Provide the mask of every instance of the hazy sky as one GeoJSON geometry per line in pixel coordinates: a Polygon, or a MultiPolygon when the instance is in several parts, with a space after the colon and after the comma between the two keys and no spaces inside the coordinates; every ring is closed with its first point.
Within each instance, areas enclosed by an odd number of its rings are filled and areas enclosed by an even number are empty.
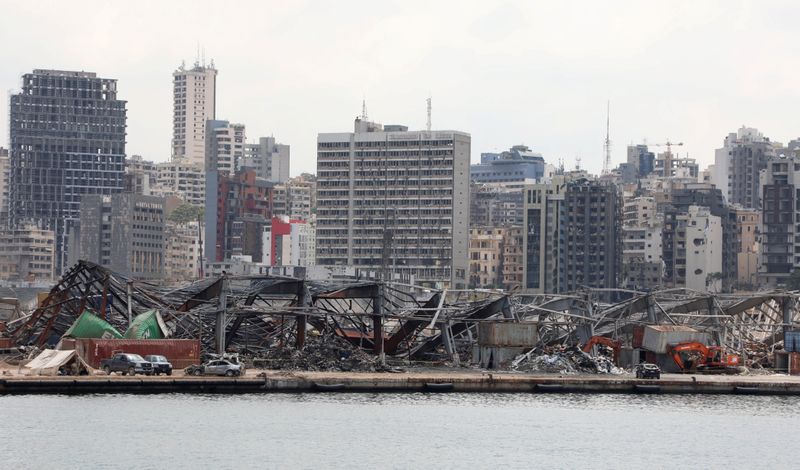
{"type": "MultiPolygon", "coordinates": [[[[17,92],[22,74],[36,68],[95,71],[99,76],[119,79],[120,97],[128,101],[128,152],[156,161],[169,159],[172,115],[172,73],[182,60],[194,62],[198,41],[218,67],[217,118],[246,124],[249,141],[266,134],[292,146],[292,174],[315,170],[316,133],[349,131],[365,96],[370,118],[379,122],[404,124],[413,129],[425,128],[425,98],[433,96],[433,129],[457,129],[472,134],[472,159],[477,161],[481,152],[501,150],[521,142],[542,153],[550,163],[562,158],[571,166],[577,155],[591,172],[601,169],[607,98],[611,101],[611,134],[614,164],[624,161],[626,145],[646,139],[653,144],[668,139],[686,142],[682,150],[707,165],[726,134],[744,124],[761,130],[773,140],[785,142],[800,135],[800,28],[800,3],[792,1],[532,2],[457,1],[179,2],[175,1],[99,2],[3,1],[0,16],[0,86],[9,92],[17,92]]],[[[3,147],[8,137],[7,92],[0,97],[3,147]]]]}

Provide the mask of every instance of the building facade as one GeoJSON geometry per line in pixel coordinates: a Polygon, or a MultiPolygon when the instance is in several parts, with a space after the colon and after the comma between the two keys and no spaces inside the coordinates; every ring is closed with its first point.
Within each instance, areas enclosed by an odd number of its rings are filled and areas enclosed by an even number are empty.
{"type": "Polygon", "coordinates": [[[53,231],[40,229],[32,225],[28,225],[17,228],[0,231],[0,280],[7,281],[44,282],[52,282],[55,278],[55,239],[53,231]]]}
{"type": "Polygon", "coordinates": [[[246,135],[244,124],[232,124],[227,121],[215,120],[207,120],[206,135],[207,142],[206,149],[206,162],[205,167],[206,171],[214,170],[232,175],[238,171],[244,159],[246,135]]]}
{"type": "Polygon", "coordinates": [[[237,257],[245,256],[255,263],[264,263],[263,231],[271,222],[273,211],[273,183],[257,178],[255,170],[245,169],[233,175],[212,170],[207,174],[204,253],[205,259],[210,262],[222,262],[237,257]]]}
{"type": "Polygon", "coordinates": [[[245,155],[243,165],[255,169],[259,178],[278,183],[286,182],[290,177],[290,146],[288,145],[277,143],[274,137],[260,137],[257,143],[246,144],[244,150],[245,155]]]}
{"type": "Polygon", "coordinates": [[[743,127],[735,133],[731,133],[725,138],[723,147],[715,151],[714,173],[712,179],[717,188],[722,190],[728,204],[736,204],[748,208],[761,209],[761,197],[760,172],[766,168],[768,159],[775,154],[772,142],[756,129],[743,127]]]}
{"type": "Polygon", "coordinates": [[[470,227],[496,227],[523,226],[523,188],[511,187],[501,184],[489,184],[477,183],[473,181],[470,187],[471,192],[470,199],[470,227]]]}
{"type": "Polygon", "coordinates": [[[158,167],[151,161],[146,161],[139,155],[134,155],[126,159],[125,166],[125,192],[146,195],[151,195],[158,184],[158,167]]]}
{"type": "Polygon", "coordinates": [[[106,195],[121,192],[124,188],[126,117],[126,102],[117,98],[117,80],[96,77],[96,73],[50,70],[36,70],[23,76],[22,92],[10,96],[10,120],[9,221],[11,227],[32,223],[44,229],[55,231],[56,271],[61,272],[67,250],[67,227],[79,219],[81,199],[86,195],[106,195]]]}
{"type": "Polygon", "coordinates": [[[527,186],[525,196],[525,289],[534,293],[558,293],[575,292],[579,287],[617,288],[621,271],[622,239],[621,228],[618,223],[622,218],[622,205],[619,192],[614,185],[590,179],[558,176],[550,184],[536,184],[527,186]]]}
{"type": "Polygon", "coordinates": [[[264,263],[270,266],[314,266],[315,235],[313,225],[303,220],[290,219],[286,216],[272,217],[272,223],[264,229],[264,263]]]}
{"type": "Polygon", "coordinates": [[[526,145],[515,145],[510,150],[499,153],[481,153],[481,164],[470,165],[471,180],[480,183],[496,183],[523,182],[527,180],[537,181],[543,177],[545,172],[545,162],[541,154],[530,150],[526,145]]]}
{"type": "Polygon", "coordinates": [[[787,279],[796,269],[800,268],[800,230],[798,226],[800,220],[800,156],[796,155],[770,158],[762,179],[763,197],[763,207],[761,211],[761,228],[760,232],[762,239],[760,264],[758,278],[761,283],[773,286],[784,284],[787,279]]]}
{"type": "Polygon", "coordinates": [[[202,166],[194,164],[177,162],[164,162],[156,164],[157,176],[157,187],[152,190],[153,195],[157,195],[162,197],[175,196],[192,205],[201,206],[205,206],[205,172],[202,166]]]}
{"type": "Polygon", "coordinates": [[[217,72],[212,61],[210,65],[200,64],[198,60],[191,69],[181,65],[173,74],[173,123],[172,156],[173,162],[178,161],[203,167],[206,161],[206,121],[215,119],[216,78],[217,72]]]}
{"type": "Polygon", "coordinates": [[[79,240],[80,252],[77,257],[108,268],[113,271],[137,279],[162,279],[165,272],[165,203],[163,198],[126,193],[111,196],[91,195],[85,197],[81,204],[80,225],[74,228],[75,238],[79,240]]]}
{"type": "Polygon", "coordinates": [[[456,131],[410,131],[404,126],[387,126],[356,119],[354,133],[326,133],[318,135],[317,182],[317,264],[327,266],[353,266],[366,277],[378,277],[423,285],[465,288],[468,280],[470,135],[456,131]]]}
{"type": "Polygon", "coordinates": [[[200,229],[197,222],[192,222],[181,224],[167,221],[165,227],[165,241],[164,280],[172,282],[184,282],[200,278],[201,247],[200,242],[200,229]]]}

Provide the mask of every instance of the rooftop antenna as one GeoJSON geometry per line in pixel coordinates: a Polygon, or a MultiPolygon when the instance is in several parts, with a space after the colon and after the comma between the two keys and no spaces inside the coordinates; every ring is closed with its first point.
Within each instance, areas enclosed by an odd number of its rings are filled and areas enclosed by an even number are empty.
{"type": "Polygon", "coordinates": [[[199,40],[196,45],[197,48],[196,55],[195,65],[196,67],[200,65],[200,47],[199,40]]]}
{"type": "Polygon", "coordinates": [[[362,98],[362,108],[361,119],[365,121],[368,119],[367,114],[367,110],[366,103],[365,99],[362,98]]]}
{"type": "Polygon", "coordinates": [[[575,169],[576,171],[580,171],[581,169],[581,159],[580,155],[577,155],[575,159],[575,169]]]}
{"type": "Polygon", "coordinates": [[[610,99],[607,103],[607,130],[606,137],[604,143],[604,151],[603,174],[608,174],[610,170],[611,162],[611,152],[610,129],[610,99]]]}
{"type": "Polygon", "coordinates": [[[432,105],[432,98],[429,96],[426,101],[427,103],[427,119],[426,128],[428,132],[430,132],[432,127],[431,119],[432,105]]]}
{"type": "Polygon", "coordinates": [[[203,67],[205,67],[206,63],[205,62],[205,50],[204,45],[201,50],[201,62],[203,67]]]}

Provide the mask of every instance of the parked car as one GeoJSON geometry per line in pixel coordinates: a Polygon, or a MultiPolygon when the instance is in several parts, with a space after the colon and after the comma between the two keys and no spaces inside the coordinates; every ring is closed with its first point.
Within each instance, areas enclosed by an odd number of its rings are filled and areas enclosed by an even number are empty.
{"type": "Polygon", "coordinates": [[[202,365],[193,365],[186,368],[186,373],[192,375],[198,376],[205,375],[215,375],[232,377],[241,375],[243,371],[243,366],[224,359],[218,359],[216,360],[212,360],[202,365]]]}
{"type": "Polygon", "coordinates": [[[172,375],[173,366],[167,359],[165,356],[157,355],[148,355],[143,358],[151,363],[153,367],[153,373],[156,375],[163,373],[167,375],[172,375]]]}
{"type": "Polygon", "coordinates": [[[650,363],[641,363],[637,365],[635,370],[636,378],[641,379],[660,379],[661,369],[657,365],[650,363]]]}
{"type": "Polygon", "coordinates": [[[116,353],[109,359],[101,360],[101,369],[107,373],[116,372],[122,373],[122,375],[132,375],[140,374],[151,375],[153,372],[153,365],[137,354],[125,353],[116,353]]]}

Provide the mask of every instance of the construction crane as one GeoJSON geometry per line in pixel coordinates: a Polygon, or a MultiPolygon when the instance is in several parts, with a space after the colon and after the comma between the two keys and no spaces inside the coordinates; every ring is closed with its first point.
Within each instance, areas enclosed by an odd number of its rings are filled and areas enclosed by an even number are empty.
{"type": "Polygon", "coordinates": [[[663,176],[671,176],[672,172],[673,160],[673,155],[671,150],[672,146],[684,146],[683,142],[673,142],[668,139],[665,143],[649,144],[649,146],[660,147],[667,147],[667,151],[664,155],[663,164],[663,176]]]}
{"type": "Polygon", "coordinates": [[[606,137],[604,141],[604,154],[603,167],[602,174],[609,174],[611,170],[611,151],[610,128],[610,99],[607,103],[607,122],[606,137]]]}

